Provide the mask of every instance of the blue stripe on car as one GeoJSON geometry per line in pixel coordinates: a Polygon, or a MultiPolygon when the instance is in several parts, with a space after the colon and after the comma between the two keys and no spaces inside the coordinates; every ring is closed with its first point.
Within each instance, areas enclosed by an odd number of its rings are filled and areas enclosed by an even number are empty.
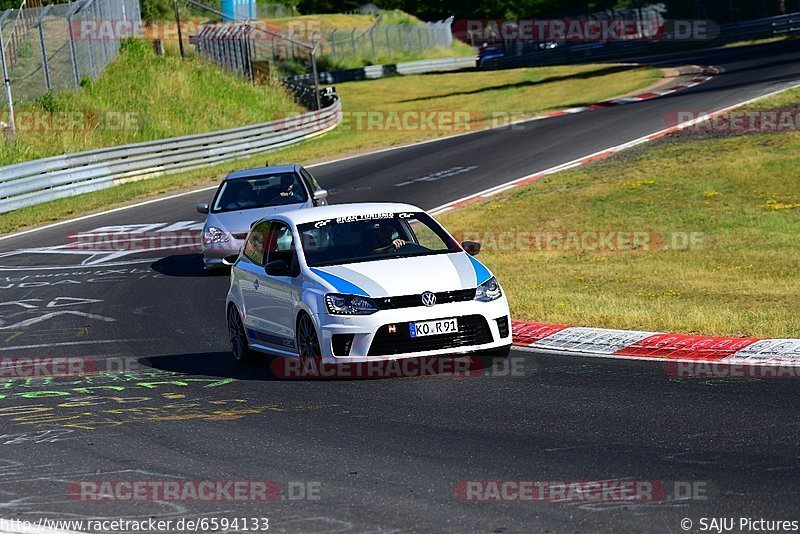
{"type": "Polygon", "coordinates": [[[311,268],[312,272],[329,283],[339,292],[345,294],[351,294],[369,297],[370,295],[360,287],[340,277],[317,268],[311,268]]]}
{"type": "Polygon", "coordinates": [[[487,268],[481,263],[473,257],[471,255],[467,255],[471,262],[476,275],[476,283],[478,286],[482,284],[491,278],[491,274],[487,268]]]}

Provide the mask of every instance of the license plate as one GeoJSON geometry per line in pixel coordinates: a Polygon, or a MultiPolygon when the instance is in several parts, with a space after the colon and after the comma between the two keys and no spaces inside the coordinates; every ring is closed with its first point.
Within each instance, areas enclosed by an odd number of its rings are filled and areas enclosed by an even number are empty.
{"type": "Polygon", "coordinates": [[[459,331],[457,318],[439,320],[411,323],[410,324],[410,335],[412,338],[436,335],[456,333],[459,331]]]}

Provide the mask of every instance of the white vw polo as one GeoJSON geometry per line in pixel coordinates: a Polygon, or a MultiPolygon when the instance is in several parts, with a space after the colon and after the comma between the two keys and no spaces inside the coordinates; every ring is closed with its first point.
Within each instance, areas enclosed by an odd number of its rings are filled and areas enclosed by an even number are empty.
{"type": "Polygon", "coordinates": [[[255,351],[300,358],[320,358],[323,363],[361,362],[412,357],[475,354],[489,360],[506,359],[512,343],[508,302],[500,285],[488,269],[473,257],[480,249],[478,242],[459,243],[422,209],[407,204],[367,203],[319,207],[275,214],[254,223],[240,255],[226,258],[226,263],[232,264],[230,289],[226,300],[228,328],[232,351],[237,360],[251,359],[255,351]]]}

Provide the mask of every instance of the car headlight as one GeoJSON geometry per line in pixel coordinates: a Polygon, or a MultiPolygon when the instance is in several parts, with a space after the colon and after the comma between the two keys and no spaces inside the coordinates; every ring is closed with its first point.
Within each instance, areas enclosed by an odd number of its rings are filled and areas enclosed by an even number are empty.
{"type": "Polygon", "coordinates": [[[379,310],[377,305],[372,299],[356,295],[336,294],[327,294],[325,298],[326,305],[329,313],[333,315],[371,315],[379,310]]]}
{"type": "Polygon", "coordinates": [[[502,291],[500,286],[495,277],[492,277],[477,288],[475,300],[483,302],[489,302],[497,299],[502,296],[502,291]]]}
{"type": "Polygon", "coordinates": [[[230,235],[222,230],[218,228],[214,227],[209,227],[205,229],[203,238],[204,244],[210,244],[224,242],[228,242],[230,239],[230,235]]]}

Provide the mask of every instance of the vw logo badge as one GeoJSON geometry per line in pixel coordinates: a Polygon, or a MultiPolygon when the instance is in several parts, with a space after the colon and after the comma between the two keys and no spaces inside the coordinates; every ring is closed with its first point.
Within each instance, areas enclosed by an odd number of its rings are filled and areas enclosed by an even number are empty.
{"type": "Polygon", "coordinates": [[[426,306],[430,307],[436,304],[436,295],[429,291],[425,291],[421,296],[422,303],[426,306]]]}

